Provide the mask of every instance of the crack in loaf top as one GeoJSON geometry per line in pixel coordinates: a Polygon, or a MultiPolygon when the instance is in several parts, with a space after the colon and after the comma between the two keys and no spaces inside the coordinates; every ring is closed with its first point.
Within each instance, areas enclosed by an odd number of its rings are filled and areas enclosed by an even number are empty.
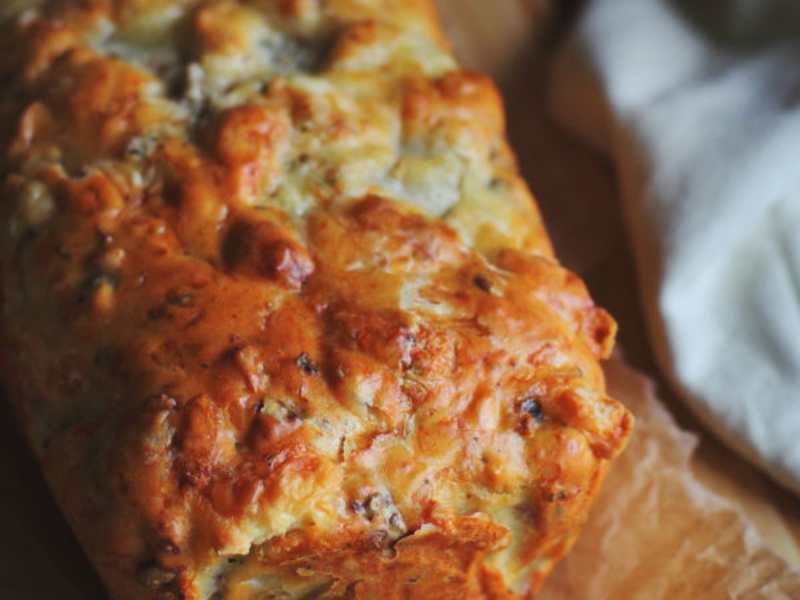
{"type": "MultiPolygon", "coordinates": [[[[608,459],[622,447],[631,423],[626,410],[606,396],[597,359],[610,351],[616,325],[590,300],[581,281],[557,265],[537,211],[506,144],[501,103],[491,82],[458,66],[443,39],[426,0],[255,0],[249,1],[75,0],[3,3],[0,127],[4,151],[2,220],[3,328],[9,373],[19,372],[17,409],[31,443],[43,460],[70,519],[89,521],[83,542],[142,562],[153,555],[163,564],[202,565],[206,554],[246,554],[251,547],[309,522],[331,535],[342,528],[380,530],[392,539],[419,528],[433,505],[449,505],[461,515],[480,510],[502,522],[502,510],[523,504],[532,487],[543,490],[566,470],[564,455],[608,459]],[[102,519],[84,516],[87,493],[102,519]],[[123,516],[99,509],[112,504],[126,507],[123,516]],[[69,486],[83,485],[81,500],[69,486]]],[[[577,494],[568,484],[556,493],[577,494]]]]}

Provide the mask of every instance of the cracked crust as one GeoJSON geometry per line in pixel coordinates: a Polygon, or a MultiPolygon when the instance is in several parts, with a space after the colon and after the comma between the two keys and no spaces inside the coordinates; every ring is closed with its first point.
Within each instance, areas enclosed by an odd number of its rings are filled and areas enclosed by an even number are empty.
{"type": "Polygon", "coordinates": [[[6,4],[2,7],[0,133],[3,151],[0,259],[5,384],[58,502],[115,598],[211,599],[292,598],[529,598],[575,538],[611,459],[624,447],[633,420],[623,406],[606,396],[598,359],[609,355],[616,326],[590,299],[581,281],[558,265],[538,213],[506,143],[501,98],[487,78],[463,70],[448,52],[429,0],[56,0],[6,4]]]}

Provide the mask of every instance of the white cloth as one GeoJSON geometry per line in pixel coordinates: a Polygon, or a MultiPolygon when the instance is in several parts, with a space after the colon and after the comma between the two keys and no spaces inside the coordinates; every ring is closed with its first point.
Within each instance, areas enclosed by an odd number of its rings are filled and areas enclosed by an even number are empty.
{"type": "Polygon", "coordinates": [[[550,89],[550,106],[557,120],[613,159],[617,172],[650,331],[661,364],[684,397],[719,436],[793,490],[800,492],[800,33],[800,2],[789,0],[593,0],[582,17],[573,36],[557,58],[550,89]]]}

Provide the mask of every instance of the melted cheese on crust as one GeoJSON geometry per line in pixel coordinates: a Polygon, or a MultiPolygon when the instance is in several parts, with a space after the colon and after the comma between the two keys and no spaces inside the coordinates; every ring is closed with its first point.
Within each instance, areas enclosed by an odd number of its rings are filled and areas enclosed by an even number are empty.
{"type": "Polygon", "coordinates": [[[0,135],[5,153],[0,211],[4,369],[20,418],[62,508],[115,597],[188,599],[461,597],[506,598],[531,595],[577,534],[608,465],[628,437],[633,420],[621,405],[606,396],[598,359],[610,353],[616,324],[588,298],[582,282],[558,265],[536,209],[505,140],[501,99],[488,79],[462,69],[447,50],[428,0],[75,0],[8,4],[0,12],[0,72],[7,90],[0,104],[0,135]]]}

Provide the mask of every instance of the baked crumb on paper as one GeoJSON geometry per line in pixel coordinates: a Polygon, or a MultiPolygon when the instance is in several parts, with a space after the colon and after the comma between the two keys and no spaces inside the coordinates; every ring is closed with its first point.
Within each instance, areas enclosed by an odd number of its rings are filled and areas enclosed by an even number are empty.
{"type": "Polygon", "coordinates": [[[539,596],[540,600],[593,599],[645,599],[649,600],[699,598],[706,600],[725,599],[790,599],[800,597],[800,574],[765,546],[752,526],[727,501],[711,492],[693,477],[690,465],[698,441],[694,435],[680,429],[655,395],[653,383],[619,360],[613,360],[607,366],[609,391],[634,413],[637,425],[627,449],[610,470],[604,489],[591,513],[587,526],[573,549],[553,572],[539,596]]]}

